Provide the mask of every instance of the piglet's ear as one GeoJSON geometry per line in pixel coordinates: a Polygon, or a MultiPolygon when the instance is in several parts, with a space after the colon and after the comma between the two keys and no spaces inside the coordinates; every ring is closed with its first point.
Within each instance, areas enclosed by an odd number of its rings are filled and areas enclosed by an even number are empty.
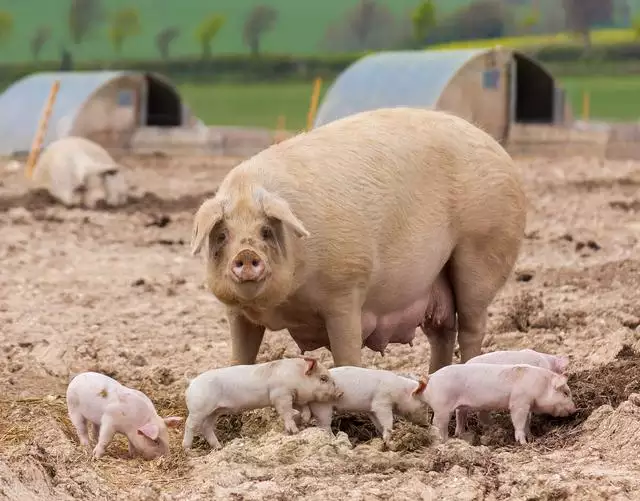
{"type": "Polygon", "coordinates": [[[220,200],[212,198],[202,203],[194,217],[191,244],[191,254],[196,255],[200,250],[205,239],[210,233],[216,224],[221,221],[223,214],[222,204],[220,200]]]}
{"type": "Polygon", "coordinates": [[[421,378],[418,382],[418,386],[412,391],[412,396],[417,396],[423,393],[427,386],[428,379],[427,381],[424,381],[426,380],[421,378]]]}
{"type": "Polygon", "coordinates": [[[302,357],[305,361],[306,362],[305,375],[310,375],[316,366],[317,360],[311,357],[302,357]]]}
{"type": "Polygon", "coordinates": [[[182,423],[183,419],[182,417],[172,416],[173,417],[169,417],[163,418],[163,419],[167,427],[174,428],[178,426],[182,423]]]}
{"type": "Polygon", "coordinates": [[[269,217],[277,219],[290,226],[298,237],[308,237],[309,233],[306,229],[301,221],[295,216],[286,200],[279,197],[262,189],[260,189],[256,194],[262,206],[263,212],[269,217]]]}
{"type": "Polygon", "coordinates": [[[569,358],[565,356],[558,356],[556,359],[556,366],[558,370],[559,373],[564,373],[566,370],[569,364],[569,358]]]}
{"type": "Polygon", "coordinates": [[[147,423],[141,427],[137,430],[138,434],[143,435],[147,437],[152,440],[156,440],[159,434],[159,429],[157,425],[152,423],[147,423]]]}

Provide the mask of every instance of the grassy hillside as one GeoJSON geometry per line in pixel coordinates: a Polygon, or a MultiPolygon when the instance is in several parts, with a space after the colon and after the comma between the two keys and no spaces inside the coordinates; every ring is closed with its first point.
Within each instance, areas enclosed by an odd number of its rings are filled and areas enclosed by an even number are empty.
{"type": "MultiPolygon", "coordinates": [[[[256,4],[263,3],[275,7],[279,12],[279,17],[275,30],[266,35],[263,42],[263,49],[268,52],[291,53],[316,53],[322,51],[321,43],[329,25],[343,18],[346,11],[353,7],[359,0],[326,0],[320,1],[298,0],[134,0],[102,0],[103,4],[109,13],[124,7],[136,6],[139,10],[142,23],[142,34],[125,42],[124,57],[134,59],[158,59],[158,52],[153,41],[158,32],[169,26],[177,26],[182,33],[172,46],[172,56],[183,56],[199,54],[199,48],[193,34],[197,25],[206,15],[221,14],[227,16],[227,22],[214,42],[214,52],[232,53],[247,52],[242,41],[242,28],[247,13],[256,4]]],[[[68,37],[67,19],[70,0],[0,0],[0,11],[9,11],[14,17],[14,27],[13,34],[9,41],[0,47],[0,63],[32,60],[29,48],[31,38],[39,27],[48,26],[52,31],[52,37],[43,50],[41,56],[43,60],[59,59],[61,44],[66,42],[68,37]]],[[[106,35],[106,25],[102,27],[93,34],[92,38],[71,49],[77,60],[112,60],[117,59],[106,35]]],[[[397,18],[406,18],[408,13],[420,0],[377,0],[389,7],[397,18]]],[[[436,0],[438,17],[446,16],[472,0],[436,0]]],[[[559,8],[556,0],[542,0],[543,8],[559,8]]],[[[640,0],[628,0],[635,12],[640,11],[640,0]]]]}

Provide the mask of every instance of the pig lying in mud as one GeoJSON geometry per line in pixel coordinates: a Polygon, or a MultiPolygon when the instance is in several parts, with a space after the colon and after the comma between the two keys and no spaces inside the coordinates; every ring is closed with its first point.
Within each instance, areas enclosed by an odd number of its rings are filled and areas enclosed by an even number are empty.
{"type": "Polygon", "coordinates": [[[286,433],[297,433],[298,429],[293,418],[300,413],[293,406],[304,406],[311,401],[323,401],[341,398],[341,394],[327,369],[315,359],[308,357],[284,359],[253,365],[238,365],[210,370],[199,375],[191,381],[185,393],[187,406],[189,413],[185,425],[183,444],[185,450],[191,449],[195,432],[200,432],[214,450],[222,447],[215,434],[216,420],[220,415],[273,406],[283,420],[286,433]]]}
{"type": "Polygon", "coordinates": [[[80,137],[71,136],[59,139],[49,145],[42,153],[35,166],[32,179],[36,186],[47,189],[52,196],[67,206],[84,206],[88,208],[95,208],[98,202],[102,200],[109,206],[119,206],[126,203],[128,187],[119,166],[102,146],[87,139],[80,137]]]}
{"type": "Polygon", "coordinates": [[[167,426],[176,427],[183,419],[179,417],[160,418],[151,400],[143,393],[138,390],[126,387],[114,379],[96,372],[84,372],[75,376],[68,385],[66,395],[69,417],[78,434],[80,442],[85,448],[89,446],[87,423],[91,423],[98,442],[93,450],[93,455],[96,459],[102,456],[115,433],[124,434],[128,440],[129,455],[133,456],[137,454],[149,460],[168,453],[169,449],[167,426]]]}
{"type": "MultiPolygon", "coordinates": [[[[558,374],[563,374],[565,373],[569,363],[568,357],[543,353],[530,349],[522,349],[520,350],[503,350],[486,353],[475,357],[467,361],[466,364],[484,363],[495,364],[526,364],[547,369],[558,374]]],[[[486,426],[491,424],[489,412],[481,410],[478,414],[478,419],[480,423],[486,426]]],[[[466,421],[466,411],[459,410],[455,412],[458,420],[466,421]],[[464,413],[463,417],[460,417],[460,413],[464,413]]]]}
{"type": "Polygon", "coordinates": [[[205,201],[195,213],[191,245],[192,255],[205,246],[208,289],[225,305],[230,325],[232,364],[254,364],[265,332],[287,329],[303,353],[322,347],[330,348],[336,366],[360,366],[363,345],[382,354],[389,343],[412,343],[418,325],[427,334],[431,347],[430,373],[452,362],[456,333],[463,362],[479,354],[487,322],[487,308],[511,272],[523,240],[526,215],[525,197],[514,162],[501,146],[487,134],[463,119],[442,112],[422,109],[396,108],[364,112],[341,119],[269,147],[231,170],[223,180],[215,196],[205,201]]]}
{"type": "Polygon", "coordinates": [[[521,444],[525,444],[530,433],[529,425],[531,412],[549,414],[553,416],[568,416],[576,411],[570,390],[567,384],[567,377],[542,368],[524,364],[509,365],[476,363],[471,365],[463,364],[450,365],[442,368],[429,376],[425,393],[425,398],[434,413],[433,423],[438,429],[443,440],[448,439],[448,423],[454,411],[458,409],[455,435],[460,436],[465,430],[467,409],[486,410],[509,410],[514,428],[516,441],[521,444]]]}
{"type": "Polygon", "coordinates": [[[413,421],[417,418],[419,422],[425,421],[428,411],[428,406],[424,397],[424,391],[427,383],[423,380],[416,380],[396,374],[390,371],[348,366],[343,366],[328,370],[342,394],[340,400],[324,402],[310,402],[308,406],[319,427],[331,431],[331,423],[334,410],[354,412],[367,412],[378,432],[382,435],[384,442],[388,444],[393,427],[394,411],[413,421]]]}

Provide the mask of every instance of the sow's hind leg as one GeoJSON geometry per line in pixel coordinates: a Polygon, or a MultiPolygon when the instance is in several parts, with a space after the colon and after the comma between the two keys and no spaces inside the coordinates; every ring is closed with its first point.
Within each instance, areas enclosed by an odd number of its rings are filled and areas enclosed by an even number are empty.
{"type": "Polygon", "coordinates": [[[452,254],[449,264],[449,275],[454,291],[455,302],[458,319],[458,339],[462,364],[480,354],[483,339],[486,331],[488,308],[496,295],[506,282],[516,261],[519,249],[520,233],[516,231],[510,232],[497,230],[491,235],[473,235],[460,241],[452,254]]]}
{"type": "Polygon", "coordinates": [[[429,373],[433,373],[441,367],[451,364],[456,337],[456,318],[455,301],[452,288],[444,269],[438,276],[431,287],[428,304],[424,319],[420,326],[428,339],[431,350],[429,373]]]}

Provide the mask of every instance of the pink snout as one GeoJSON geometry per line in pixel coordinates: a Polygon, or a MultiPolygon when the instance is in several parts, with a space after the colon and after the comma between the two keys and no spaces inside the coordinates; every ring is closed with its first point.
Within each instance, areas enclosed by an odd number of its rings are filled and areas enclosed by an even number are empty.
{"type": "Polygon", "coordinates": [[[231,262],[231,270],[234,277],[240,282],[254,281],[256,282],[262,280],[265,275],[266,267],[262,258],[255,252],[249,249],[244,249],[235,256],[231,262]]]}

